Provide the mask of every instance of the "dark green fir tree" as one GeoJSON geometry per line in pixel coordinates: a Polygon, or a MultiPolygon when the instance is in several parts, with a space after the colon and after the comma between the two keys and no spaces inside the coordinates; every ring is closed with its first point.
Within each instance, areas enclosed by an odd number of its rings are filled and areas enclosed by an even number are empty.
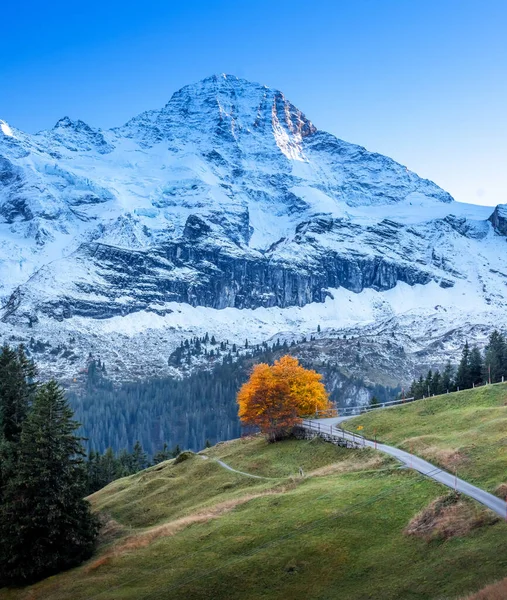
{"type": "Polygon", "coordinates": [[[148,461],[147,456],[143,449],[141,444],[138,439],[133,447],[133,451],[131,456],[133,473],[145,469],[148,465],[148,461]]]}
{"type": "Polygon", "coordinates": [[[153,458],[153,464],[158,464],[162,462],[166,461],[172,458],[172,454],[168,447],[167,443],[164,443],[163,448],[156,453],[153,458]]]}
{"type": "Polygon", "coordinates": [[[476,345],[470,350],[470,376],[471,382],[474,386],[483,384],[483,378],[484,366],[482,356],[480,351],[476,345]]]}
{"type": "Polygon", "coordinates": [[[502,377],[507,375],[505,367],[507,350],[504,336],[496,330],[494,330],[489,337],[488,343],[485,349],[484,372],[484,378],[486,382],[496,383],[501,381],[502,377]]]}
{"type": "Polygon", "coordinates": [[[455,383],[457,387],[461,390],[467,389],[472,387],[472,381],[470,365],[470,348],[467,340],[464,346],[462,352],[462,356],[458,368],[456,375],[456,379],[455,383]]]}
{"type": "Polygon", "coordinates": [[[88,502],[83,499],[86,492],[86,480],[82,460],[83,453],[80,438],[74,434],[79,424],[73,420],[73,414],[59,385],[53,381],[39,387],[31,409],[23,423],[20,438],[15,473],[7,482],[0,511],[0,587],[13,584],[27,584],[77,565],[90,556],[93,550],[98,528],[96,518],[91,514],[88,502]]]}

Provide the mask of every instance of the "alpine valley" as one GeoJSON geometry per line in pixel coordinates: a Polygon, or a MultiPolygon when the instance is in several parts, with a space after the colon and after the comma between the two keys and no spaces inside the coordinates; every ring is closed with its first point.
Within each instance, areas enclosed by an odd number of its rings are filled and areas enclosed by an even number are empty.
{"type": "Polygon", "coordinates": [[[234,361],[259,344],[287,343],[293,352],[314,367],[336,365],[328,384],[342,403],[367,403],[372,385],[405,386],[424,366],[439,367],[459,350],[465,339],[482,344],[493,326],[507,328],[507,209],[457,203],[448,193],[389,158],[344,141],[318,129],[278,91],[228,75],[218,75],[178,90],[162,109],[144,112],[117,129],[101,130],[65,117],[52,129],[29,135],[0,120],[0,339],[26,345],[46,375],[56,375],[77,390],[92,356],[106,364],[108,377],[116,383],[185,376],[218,363],[230,350],[234,361]],[[184,362],[171,359],[184,341],[207,335],[222,352],[211,354],[207,340],[184,362]]]}

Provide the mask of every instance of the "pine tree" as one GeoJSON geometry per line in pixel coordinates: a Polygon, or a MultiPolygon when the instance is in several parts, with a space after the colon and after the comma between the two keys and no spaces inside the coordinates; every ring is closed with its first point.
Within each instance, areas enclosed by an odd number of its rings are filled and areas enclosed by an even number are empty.
{"type": "Polygon", "coordinates": [[[146,468],[148,464],[147,456],[142,447],[141,443],[137,440],[134,446],[133,451],[131,456],[132,466],[133,472],[137,472],[146,468]]]}
{"type": "Polygon", "coordinates": [[[473,385],[479,385],[483,383],[483,374],[484,368],[482,356],[480,351],[476,345],[470,350],[470,375],[471,381],[473,385]]]}
{"type": "Polygon", "coordinates": [[[22,425],[27,413],[34,394],[36,385],[34,381],[36,370],[34,363],[26,357],[24,350],[21,346],[15,351],[5,344],[0,351],[0,435],[8,442],[18,442],[22,425]]]}
{"type": "Polygon", "coordinates": [[[168,447],[167,443],[164,443],[163,448],[156,453],[153,458],[153,464],[155,465],[170,459],[172,455],[168,447]]]}
{"type": "Polygon", "coordinates": [[[89,503],[83,499],[86,492],[86,480],[83,466],[81,440],[74,434],[79,424],[73,420],[73,414],[59,385],[52,381],[39,387],[32,408],[23,424],[20,439],[20,450],[14,476],[7,482],[3,502],[0,508],[0,586],[29,583],[79,564],[91,555],[98,530],[97,522],[90,512],[89,503]]]}
{"type": "Polygon", "coordinates": [[[506,362],[507,348],[504,336],[496,330],[494,330],[489,337],[488,343],[485,349],[484,372],[484,377],[486,381],[491,380],[491,383],[496,383],[501,381],[502,376],[506,375],[506,362]]]}
{"type": "Polygon", "coordinates": [[[114,475],[102,485],[106,485],[115,478],[124,477],[132,474],[136,472],[133,462],[132,456],[126,449],[122,449],[119,453],[117,457],[113,456],[112,462],[114,475]]]}
{"type": "Polygon", "coordinates": [[[441,386],[440,393],[446,393],[454,390],[454,379],[453,381],[454,374],[454,370],[449,360],[446,365],[442,374],[441,382],[441,386]]]}
{"type": "Polygon", "coordinates": [[[425,394],[424,390],[425,384],[422,374],[417,381],[414,381],[414,387],[413,394],[414,398],[418,399],[422,398],[425,394]]]}
{"type": "Polygon", "coordinates": [[[432,392],[433,382],[433,373],[431,369],[429,369],[426,378],[424,382],[424,389],[423,393],[424,395],[429,397],[430,396],[432,392]]]}
{"type": "Polygon", "coordinates": [[[21,346],[16,350],[4,345],[0,350],[0,502],[1,504],[5,486],[15,470],[16,459],[22,426],[26,417],[35,393],[36,385],[34,381],[36,371],[34,363],[27,358],[24,350],[21,346]]]}
{"type": "MultiPolygon", "coordinates": [[[[100,477],[101,483],[97,489],[99,489],[108,483],[116,478],[118,471],[118,464],[112,448],[108,447],[105,452],[100,459],[100,477]]],[[[129,470],[128,472],[125,474],[129,474],[129,470]]]]}
{"type": "Polygon", "coordinates": [[[88,459],[86,465],[87,487],[87,494],[92,493],[102,487],[100,467],[100,455],[98,452],[91,450],[88,455],[88,459]]]}
{"type": "Polygon", "coordinates": [[[441,381],[442,377],[440,372],[438,369],[434,372],[432,380],[431,393],[434,395],[438,395],[442,393],[441,386],[441,381]]]}
{"type": "Polygon", "coordinates": [[[468,340],[463,348],[461,360],[457,370],[456,379],[456,385],[460,390],[472,388],[472,381],[470,367],[470,350],[468,340]]]}

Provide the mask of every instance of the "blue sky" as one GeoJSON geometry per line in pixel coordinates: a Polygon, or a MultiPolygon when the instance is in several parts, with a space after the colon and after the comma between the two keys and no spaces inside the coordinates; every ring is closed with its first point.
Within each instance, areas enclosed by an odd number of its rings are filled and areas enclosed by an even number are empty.
{"type": "Polygon", "coordinates": [[[87,0],[39,2],[31,0],[23,2],[6,1],[2,4],[0,46],[0,117],[15,127],[31,132],[50,127],[62,116],[80,118],[94,126],[107,127],[118,125],[145,109],[162,107],[176,89],[214,73],[226,72],[278,88],[318,126],[342,138],[390,156],[447,189],[457,200],[494,205],[507,200],[507,2],[503,0],[322,0],[304,1],[226,0],[146,1],[87,0]]]}

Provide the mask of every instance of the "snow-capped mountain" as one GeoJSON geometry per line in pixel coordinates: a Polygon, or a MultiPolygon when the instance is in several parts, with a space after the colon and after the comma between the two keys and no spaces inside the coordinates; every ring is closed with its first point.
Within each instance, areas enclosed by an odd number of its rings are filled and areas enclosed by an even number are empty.
{"type": "MultiPolygon", "coordinates": [[[[401,337],[408,352],[426,352],[440,361],[459,338],[450,331],[481,331],[491,324],[507,325],[504,313],[507,277],[505,242],[507,212],[502,206],[495,209],[456,203],[447,192],[392,160],[318,130],[281,92],[225,74],[180,89],[161,110],[146,111],[118,128],[104,131],[65,117],[51,129],[30,136],[0,120],[0,336],[21,341],[34,338],[48,344],[43,358],[55,371],[73,376],[89,352],[97,353],[118,369],[118,378],[128,379],[140,366],[144,375],[168,373],[167,357],[182,338],[208,331],[229,339],[262,341],[278,335],[291,339],[321,328],[320,337],[339,338],[345,330],[360,336],[375,328],[377,339],[401,337]]],[[[407,380],[413,373],[400,373],[407,380]]]]}

